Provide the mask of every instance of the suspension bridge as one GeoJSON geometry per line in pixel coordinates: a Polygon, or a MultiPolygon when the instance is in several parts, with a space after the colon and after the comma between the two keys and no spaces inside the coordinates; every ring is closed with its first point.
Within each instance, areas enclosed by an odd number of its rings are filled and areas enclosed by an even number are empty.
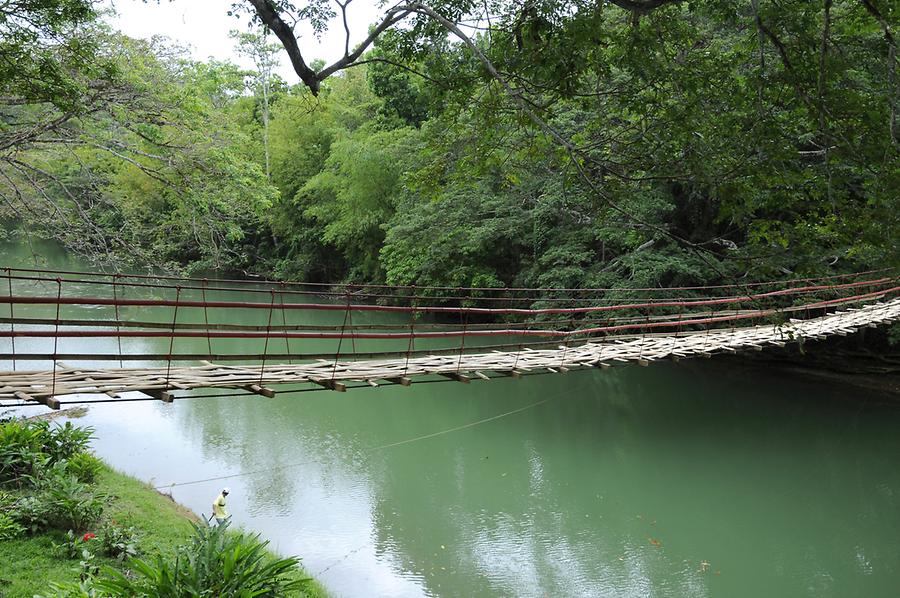
{"type": "Polygon", "coordinates": [[[281,385],[299,385],[342,392],[349,388],[439,379],[466,382],[635,363],[644,367],[652,362],[767,349],[855,332],[900,320],[900,279],[893,270],[773,282],[694,287],[627,289],[478,288],[290,283],[4,268],[0,276],[0,342],[0,406],[44,405],[58,410],[63,403],[189,399],[197,389],[227,389],[272,397],[281,385]]]}

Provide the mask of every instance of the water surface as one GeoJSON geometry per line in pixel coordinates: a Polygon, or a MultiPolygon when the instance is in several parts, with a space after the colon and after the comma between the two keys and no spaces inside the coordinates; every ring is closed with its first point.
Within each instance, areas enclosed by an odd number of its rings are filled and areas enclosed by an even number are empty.
{"type": "MultiPolygon", "coordinates": [[[[228,504],[235,523],[264,535],[280,553],[300,555],[306,568],[337,596],[721,596],[737,598],[767,596],[863,597],[896,596],[900,585],[900,434],[900,410],[861,390],[821,384],[774,372],[703,360],[470,383],[415,383],[409,388],[387,385],[348,392],[284,392],[272,400],[256,396],[200,398],[167,405],[157,402],[94,405],[80,422],[97,428],[96,452],[113,466],[159,486],[196,512],[209,514],[211,502],[225,484],[231,488],[228,504]]],[[[61,350],[116,350],[100,339],[71,339],[61,350]]],[[[165,351],[168,341],[129,340],[126,351],[165,351]]]]}

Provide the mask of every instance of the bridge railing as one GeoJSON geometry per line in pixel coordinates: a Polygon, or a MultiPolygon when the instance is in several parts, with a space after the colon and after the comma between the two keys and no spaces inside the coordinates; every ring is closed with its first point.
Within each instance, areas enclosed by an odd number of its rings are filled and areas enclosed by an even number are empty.
{"type": "Polygon", "coordinates": [[[900,283],[892,270],[790,281],[662,289],[588,289],[405,287],[378,285],[329,285],[229,280],[217,280],[5,268],[6,294],[1,294],[0,315],[0,359],[15,371],[21,362],[70,361],[250,361],[331,359],[340,357],[371,358],[537,347],[652,334],[687,334],[712,328],[744,326],[816,316],[841,307],[877,300],[898,293],[900,283]],[[88,339],[114,341],[99,344],[88,339]]]}

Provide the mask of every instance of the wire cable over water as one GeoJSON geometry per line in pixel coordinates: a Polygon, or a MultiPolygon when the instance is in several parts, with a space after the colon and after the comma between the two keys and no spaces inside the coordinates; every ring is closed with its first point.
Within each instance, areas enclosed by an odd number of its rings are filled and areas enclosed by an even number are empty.
{"type": "MultiPolygon", "coordinates": [[[[569,394],[573,391],[555,395],[503,413],[451,428],[391,443],[368,448],[364,452],[369,453],[444,435],[501,419],[508,416],[528,410],[547,403],[565,394],[569,394]]],[[[316,462],[308,460],[273,467],[218,476],[183,482],[174,482],[169,484],[154,486],[155,489],[160,490],[209,482],[230,479],[258,474],[285,470],[312,464],[316,462]]]]}
{"type": "MultiPolygon", "coordinates": [[[[582,384],[569,391],[557,393],[541,400],[498,414],[450,428],[386,444],[371,447],[363,452],[372,453],[387,449],[410,444],[464,430],[495,421],[529,410],[548,403],[562,396],[577,393],[588,385],[582,384]]],[[[230,479],[252,475],[286,470],[316,463],[316,461],[307,460],[286,465],[206,478],[184,482],[180,482],[154,487],[158,490],[171,489],[178,487],[230,479]]],[[[351,556],[371,544],[371,539],[348,552],[314,574],[318,577],[343,562],[351,556]]]]}

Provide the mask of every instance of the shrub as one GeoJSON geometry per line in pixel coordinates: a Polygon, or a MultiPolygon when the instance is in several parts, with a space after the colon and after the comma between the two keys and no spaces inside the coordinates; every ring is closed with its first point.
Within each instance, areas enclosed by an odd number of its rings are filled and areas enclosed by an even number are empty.
{"type": "MultiPolygon", "coordinates": [[[[11,484],[21,488],[34,479],[42,476],[45,468],[84,454],[93,435],[93,428],[77,428],[67,421],[63,426],[51,427],[49,423],[42,421],[32,422],[13,420],[0,424],[0,484],[11,484]]],[[[97,474],[92,465],[82,460],[80,464],[85,471],[85,475],[97,474]]]]}
{"type": "Polygon", "coordinates": [[[65,470],[65,463],[60,463],[47,470],[46,475],[34,481],[36,488],[35,493],[20,499],[12,512],[13,516],[33,534],[51,528],[81,531],[98,521],[102,515],[105,497],[92,491],[89,486],[79,481],[65,470]]]}
{"type": "Polygon", "coordinates": [[[46,422],[30,422],[15,419],[3,422],[0,426],[0,446],[9,447],[27,447],[35,451],[40,451],[41,447],[44,443],[45,434],[48,429],[46,422]]]}
{"type": "Polygon", "coordinates": [[[136,533],[134,527],[121,525],[114,521],[109,521],[101,529],[99,535],[101,547],[104,555],[123,561],[127,558],[135,557],[138,553],[136,533]]]}
{"type": "Polygon", "coordinates": [[[70,457],[66,462],[66,469],[81,482],[90,484],[95,482],[97,477],[103,468],[103,463],[96,457],[88,453],[78,453],[70,457]]]}
{"type": "Polygon", "coordinates": [[[34,534],[49,528],[51,519],[49,511],[50,507],[42,497],[38,496],[27,496],[18,501],[15,509],[12,513],[13,518],[26,528],[29,533],[34,534]]]}
{"type": "Polygon", "coordinates": [[[40,425],[14,420],[0,425],[0,484],[13,484],[21,486],[26,477],[34,475],[38,469],[37,465],[45,465],[50,459],[41,451],[47,437],[47,425],[40,425]]]}
{"type": "Polygon", "coordinates": [[[15,506],[19,499],[20,498],[16,495],[6,491],[0,490],[0,512],[6,512],[10,511],[15,508],[15,506]]]}
{"type": "Polygon", "coordinates": [[[36,596],[35,598],[114,598],[110,594],[100,591],[95,588],[94,580],[89,577],[85,577],[80,583],[76,583],[61,584],[53,582],[49,584],[50,590],[48,593],[36,596]]]}
{"type": "Polygon", "coordinates": [[[81,558],[86,558],[85,553],[91,553],[90,543],[96,542],[94,534],[89,534],[79,535],[70,529],[65,536],[63,542],[59,544],[54,543],[53,546],[62,557],[70,559],[81,558]]]}
{"type": "Polygon", "coordinates": [[[95,493],[86,485],[70,474],[62,474],[46,478],[41,482],[40,497],[45,503],[49,517],[50,526],[62,529],[83,530],[98,521],[102,515],[105,498],[95,493]]]}
{"type": "Polygon", "coordinates": [[[235,534],[226,533],[227,525],[209,527],[204,524],[194,524],[194,536],[189,544],[179,548],[174,559],[167,560],[159,558],[152,564],[136,559],[129,562],[136,578],[132,579],[112,570],[107,578],[95,581],[95,586],[115,596],[254,596],[281,597],[290,592],[304,589],[309,580],[296,578],[298,559],[293,557],[281,559],[272,557],[266,553],[267,541],[261,541],[257,535],[235,534]]]}
{"type": "Polygon", "coordinates": [[[63,425],[52,428],[47,428],[45,451],[51,458],[53,462],[69,459],[78,454],[86,452],[89,443],[93,435],[94,429],[90,427],[83,428],[74,426],[71,422],[67,422],[63,425]]]}
{"type": "Polygon", "coordinates": [[[26,528],[10,515],[5,513],[0,513],[0,541],[11,540],[21,536],[25,533],[26,528]]]}

